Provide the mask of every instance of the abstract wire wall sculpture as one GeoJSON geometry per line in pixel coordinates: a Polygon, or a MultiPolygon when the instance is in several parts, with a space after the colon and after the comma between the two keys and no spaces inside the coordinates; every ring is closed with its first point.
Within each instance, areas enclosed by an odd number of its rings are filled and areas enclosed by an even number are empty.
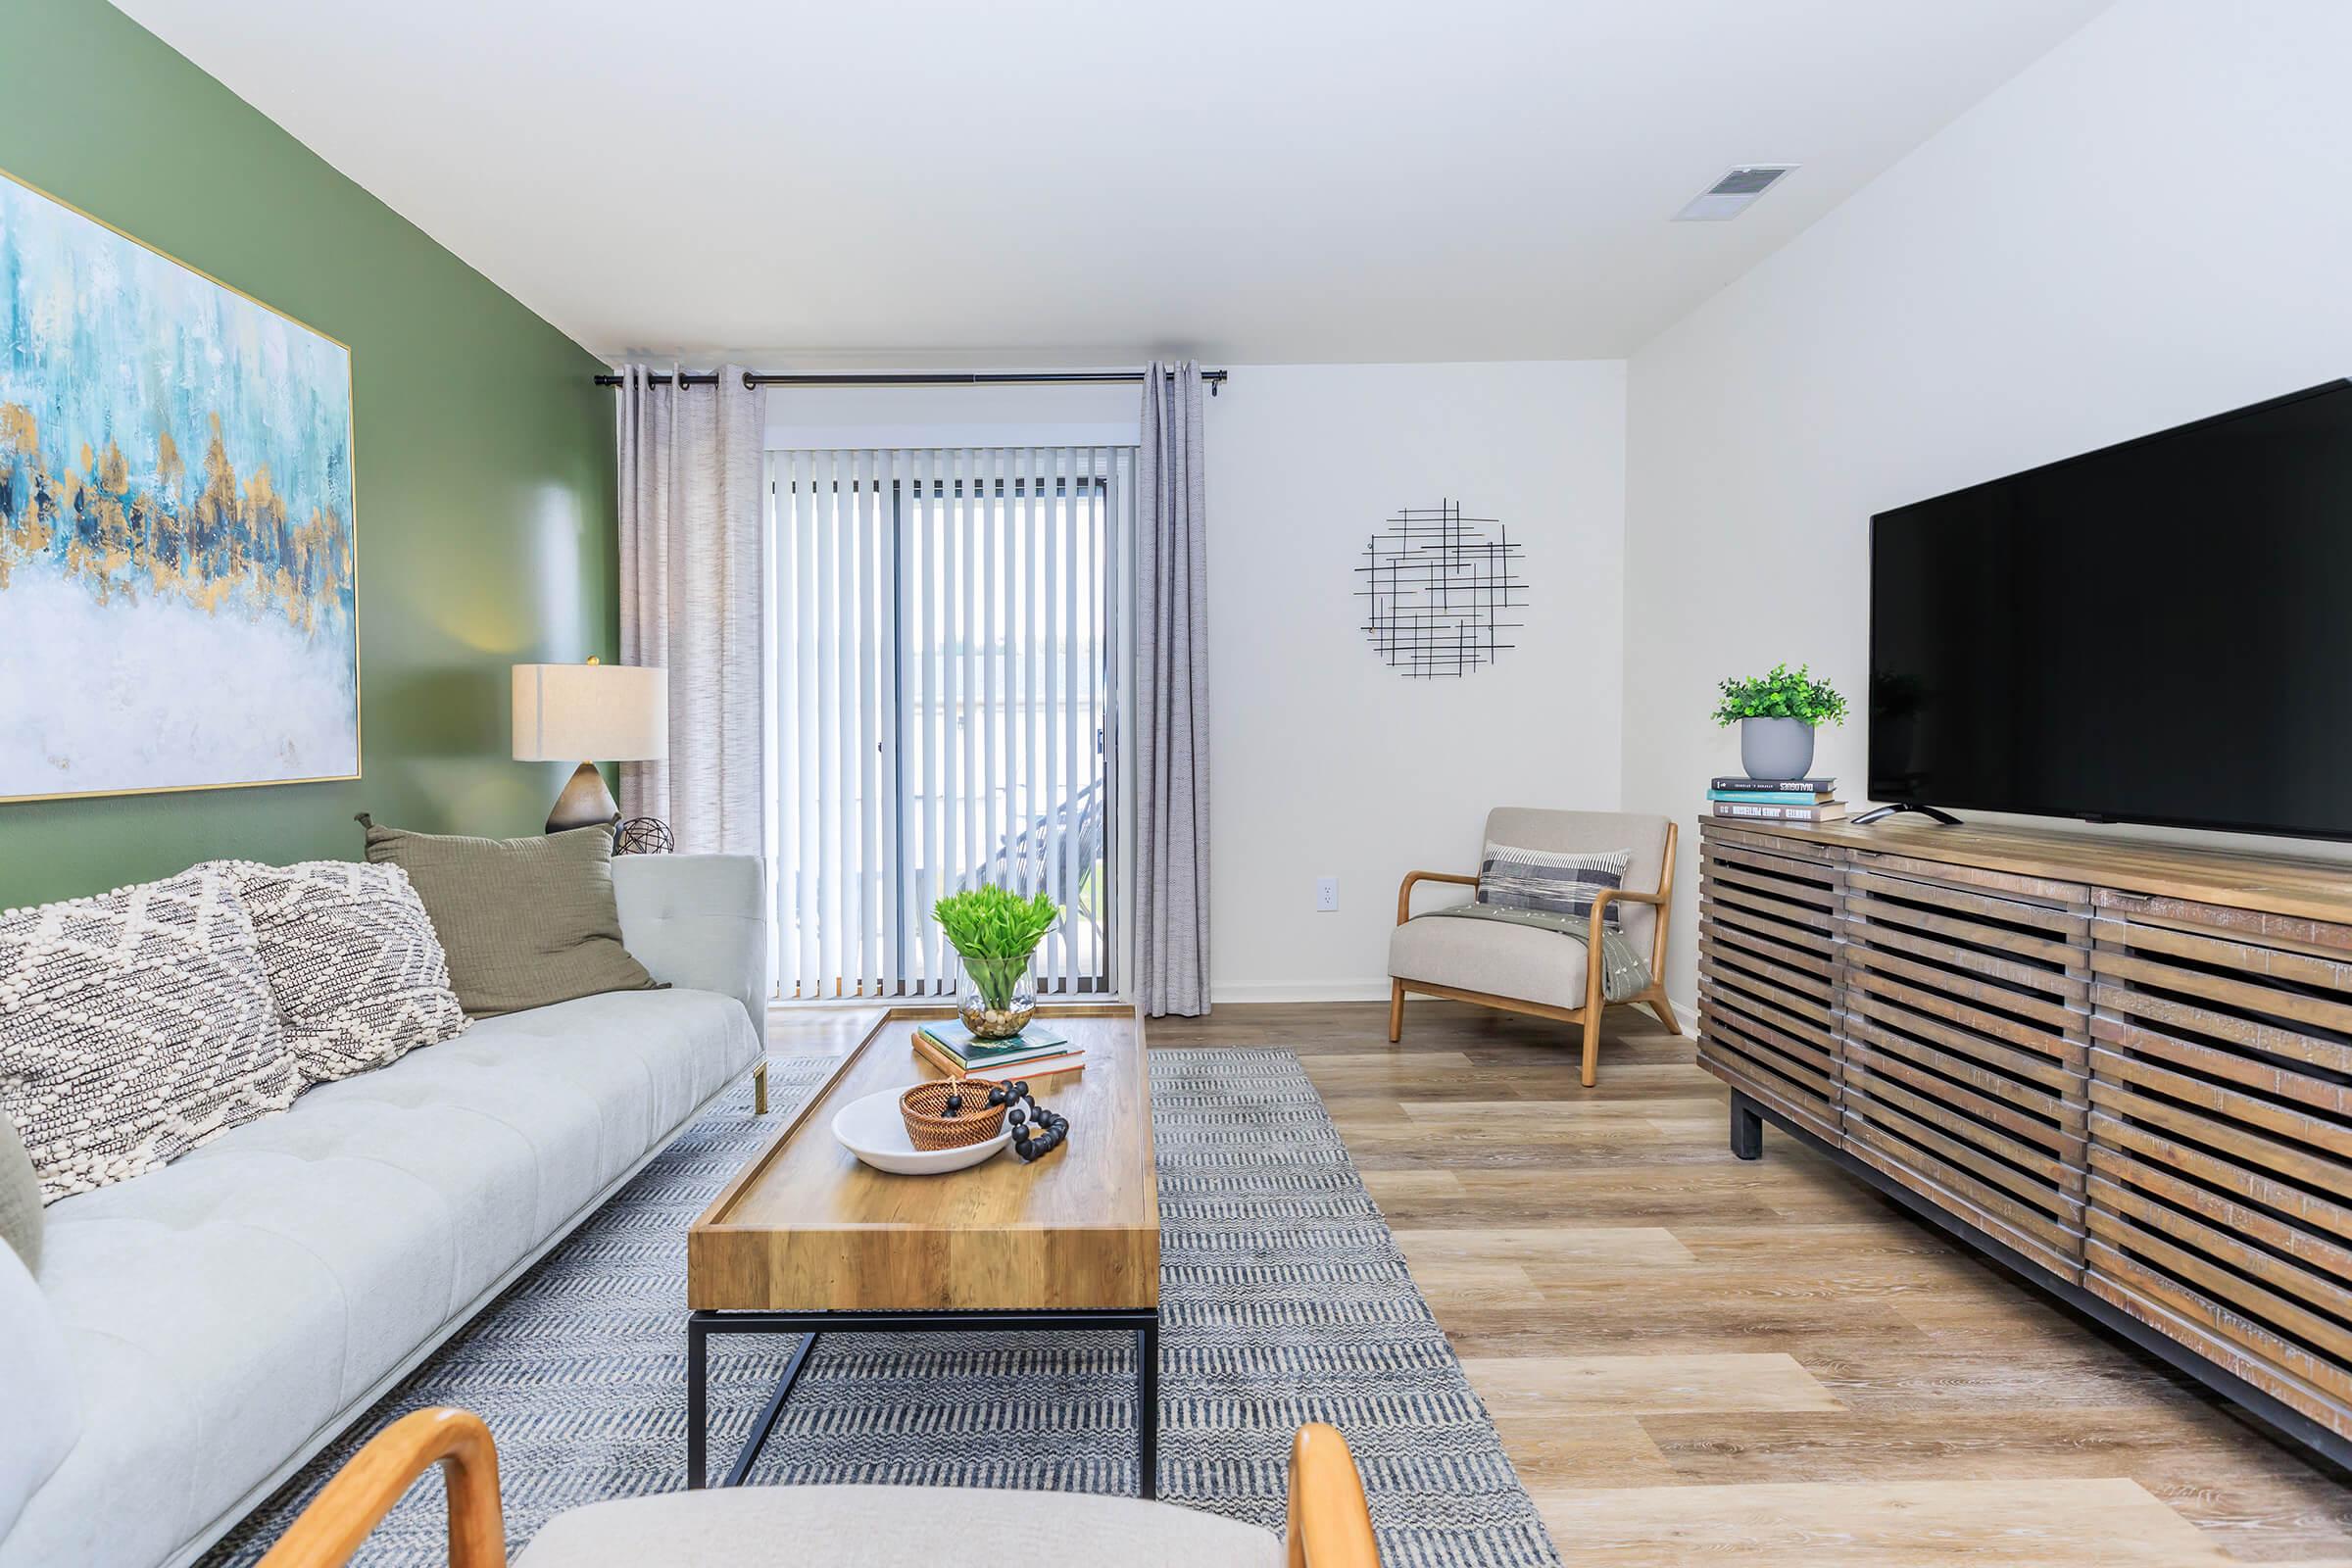
{"type": "Polygon", "coordinates": [[[1365,564],[1355,569],[1366,581],[1357,596],[1368,599],[1369,612],[1363,628],[1383,662],[1413,679],[1463,675],[1514,645],[1506,636],[1525,624],[1503,615],[1526,605],[1525,584],[1515,571],[1522,552],[1495,518],[1463,518],[1459,505],[1446,500],[1437,509],[1402,508],[1368,544],[1365,564]]]}

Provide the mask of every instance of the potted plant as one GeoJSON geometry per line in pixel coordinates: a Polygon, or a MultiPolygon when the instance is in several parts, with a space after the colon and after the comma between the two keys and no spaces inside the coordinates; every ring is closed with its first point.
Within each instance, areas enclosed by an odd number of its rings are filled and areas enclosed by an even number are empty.
{"type": "Polygon", "coordinates": [[[1811,677],[1808,665],[1790,672],[1784,662],[1763,676],[1741,680],[1727,678],[1720,683],[1722,696],[1714,716],[1720,724],[1740,723],[1740,759],[1747,777],[1760,780],[1793,780],[1805,777],[1812,764],[1817,724],[1842,722],[1846,713],[1846,702],[1827,681],[1811,677]]]}
{"type": "Polygon", "coordinates": [[[976,1040],[1003,1040],[1018,1035],[1035,1011],[1035,988],[1031,973],[1031,957],[1046,933],[1058,922],[1063,911],[1043,894],[1025,897],[992,885],[983,885],[936,901],[933,913],[962,961],[963,977],[956,1000],[959,1018],[976,1040]]]}

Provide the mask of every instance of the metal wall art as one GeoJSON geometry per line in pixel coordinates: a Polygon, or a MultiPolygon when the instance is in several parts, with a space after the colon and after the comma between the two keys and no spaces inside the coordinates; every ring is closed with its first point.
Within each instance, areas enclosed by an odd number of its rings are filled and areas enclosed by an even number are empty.
{"type": "Polygon", "coordinates": [[[1509,541],[1506,529],[1495,518],[1462,516],[1460,504],[1447,500],[1435,509],[1402,508],[1368,543],[1364,563],[1355,569],[1364,582],[1356,593],[1369,603],[1363,629],[1384,662],[1412,679],[1464,675],[1514,645],[1507,636],[1525,624],[1504,615],[1526,605],[1524,582],[1516,573],[1522,547],[1509,541]]]}

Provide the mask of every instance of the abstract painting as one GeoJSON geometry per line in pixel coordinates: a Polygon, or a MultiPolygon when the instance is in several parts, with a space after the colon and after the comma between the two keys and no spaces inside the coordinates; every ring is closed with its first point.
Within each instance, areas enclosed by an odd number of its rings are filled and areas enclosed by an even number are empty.
{"type": "Polygon", "coordinates": [[[0,800],[270,784],[359,776],[360,735],[350,352],[342,345],[26,185],[0,174],[0,800]]]}
{"type": "Polygon", "coordinates": [[[1354,568],[1365,584],[1356,593],[1370,602],[1363,629],[1385,663],[1410,678],[1458,677],[1495,660],[1499,652],[1516,646],[1505,638],[1525,623],[1503,618],[1504,612],[1526,608],[1525,581],[1516,573],[1522,551],[1495,518],[1462,516],[1460,505],[1448,499],[1435,509],[1402,508],[1389,520],[1386,531],[1370,536],[1363,565],[1354,568]],[[1491,523],[1497,530],[1492,539],[1482,529],[1491,523]]]}

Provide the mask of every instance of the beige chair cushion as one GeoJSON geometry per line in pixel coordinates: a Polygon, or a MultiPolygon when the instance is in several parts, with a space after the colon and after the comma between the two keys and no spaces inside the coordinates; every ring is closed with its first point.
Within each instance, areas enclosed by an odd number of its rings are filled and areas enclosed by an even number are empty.
{"type": "Polygon", "coordinates": [[[1424,915],[1394,928],[1388,969],[1391,976],[1573,1009],[1584,1006],[1588,953],[1585,944],[1553,931],[1494,921],[1424,915]]]}
{"type": "Polygon", "coordinates": [[[1092,1494],[923,1487],[807,1486],[738,1488],[669,1494],[596,1503],[561,1514],[543,1527],[518,1561],[517,1568],[1000,1568],[1009,1562],[1122,1568],[1282,1568],[1286,1549],[1277,1536],[1253,1526],[1172,1504],[1092,1494]]]}
{"type": "MultiPolygon", "coordinates": [[[[1668,819],[1662,815],[1577,811],[1506,807],[1491,810],[1481,844],[1473,845],[1467,865],[1474,868],[1485,842],[1544,851],[1587,852],[1628,849],[1631,853],[1621,885],[1630,892],[1658,892],[1668,819]]],[[[1656,925],[1653,906],[1627,903],[1611,906],[1624,931],[1642,955],[1647,956],[1656,925]]],[[[1579,1000],[1569,1005],[1581,1005],[1582,971],[1579,967],[1579,1000]]]]}

